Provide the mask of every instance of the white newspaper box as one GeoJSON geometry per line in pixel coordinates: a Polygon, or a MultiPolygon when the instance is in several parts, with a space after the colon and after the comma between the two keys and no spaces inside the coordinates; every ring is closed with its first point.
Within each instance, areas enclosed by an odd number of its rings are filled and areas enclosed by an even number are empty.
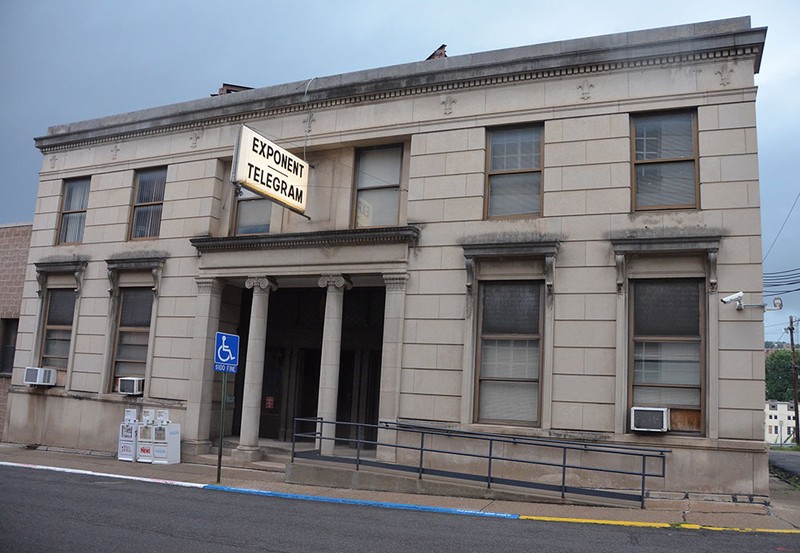
{"type": "Polygon", "coordinates": [[[180,463],[180,424],[174,423],[153,425],[152,463],[156,464],[171,464],[180,463]]]}
{"type": "Polygon", "coordinates": [[[136,450],[136,461],[150,463],[153,461],[153,430],[154,428],[152,424],[140,424],[138,427],[138,444],[136,450]]]}
{"type": "Polygon", "coordinates": [[[136,454],[138,446],[137,433],[138,428],[138,423],[134,422],[128,422],[120,424],[118,447],[118,460],[134,462],[136,459],[136,454]]]}

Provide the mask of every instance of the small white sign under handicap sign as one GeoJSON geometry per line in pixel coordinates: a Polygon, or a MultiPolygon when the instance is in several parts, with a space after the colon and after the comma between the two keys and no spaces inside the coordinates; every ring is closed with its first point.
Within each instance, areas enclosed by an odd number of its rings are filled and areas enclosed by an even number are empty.
{"type": "Polygon", "coordinates": [[[239,352],[239,335],[216,332],[214,370],[218,372],[233,373],[237,372],[239,352]]]}

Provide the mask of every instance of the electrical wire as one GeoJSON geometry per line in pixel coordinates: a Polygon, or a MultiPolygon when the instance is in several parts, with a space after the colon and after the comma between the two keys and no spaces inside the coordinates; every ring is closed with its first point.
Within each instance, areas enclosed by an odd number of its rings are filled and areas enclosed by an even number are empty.
{"type": "Polygon", "coordinates": [[[781,234],[787,222],[800,198],[800,193],[799,191],[787,215],[776,236],[762,260],[762,264],[764,262],[772,250],[774,246],[781,234]]]}

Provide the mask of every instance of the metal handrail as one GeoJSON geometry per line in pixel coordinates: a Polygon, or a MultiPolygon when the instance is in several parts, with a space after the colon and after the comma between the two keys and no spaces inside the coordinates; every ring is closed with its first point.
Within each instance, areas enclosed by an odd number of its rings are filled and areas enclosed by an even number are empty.
{"type": "Polygon", "coordinates": [[[474,481],[485,482],[489,490],[493,483],[498,484],[560,492],[562,499],[567,493],[627,500],[637,500],[644,509],[647,478],[665,477],[666,454],[672,451],[668,449],[575,441],[450,429],[403,422],[382,422],[377,425],[371,424],[323,420],[319,418],[295,418],[292,451],[292,463],[296,458],[315,459],[354,464],[357,471],[363,465],[416,473],[420,480],[424,474],[474,481]],[[619,491],[603,490],[567,485],[567,470],[597,472],[640,477],[640,494],[619,491]],[[557,485],[493,476],[493,467],[498,461],[512,463],[561,468],[561,485],[557,485]],[[641,459],[641,468],[637,470],[575,464],[567,462],[569,451],[589,452],[606,455],[616,455],[624,458],[637,457],[641,459]],[[479,474],[441,469],[425,468],[425,455],[441,454],[487,460],[486,472],[479,474]],[[495,444],[510,444],[525,447],[561,449],[561,463],[541,459],[534,460],[503,456],[496,453],[495,444]],[[363,458],[363,449],[370,446],[381,447],[418,452],[418,463],[412,466],[363,458]],[[432,436],[441,436],[486,442],[487,454],[435,448],[425,445],[425,438],[432,436]],[[377,431],[381,429],[420,435],[419,446],[368,440],[364,438],[367,427],[377,431]],[[348,444],[356,450],[355,458],[345,455],[322,455],[322,443],[326,440],[348,444]],[[335,427],[356,427],[356,437],[325,437],[322,432],[323,426],[331,424],[335,427]],[[296,447],[297,439],[312,438],[316,445],[314,449],[300,452],[296,447]],[[315,423],[316,430],[312,432],[298,432],[299,423],[315,423]]]}

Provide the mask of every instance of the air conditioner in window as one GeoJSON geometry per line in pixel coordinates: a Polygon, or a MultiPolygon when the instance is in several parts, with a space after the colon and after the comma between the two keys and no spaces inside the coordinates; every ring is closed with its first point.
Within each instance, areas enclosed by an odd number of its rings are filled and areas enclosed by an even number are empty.
{"type": "Polygon", "coordinates": [[[144,378],[138,377],[123,377],[119,378],[118,387],[119,393],[125,395],[143,395],[144,378]]]}
{"type": "Polygon", "coordinates": [[[24,383],[30,386],[55,386],[57,374],[56,369],[36,367],[26,367],[24,373],[24,383]]]}
{"type": "Polygon", "coordinates": [[[631,407],[631,430],[639,432],[667,432],[669,429],[669,408],[637,407],[631,407]]]}

